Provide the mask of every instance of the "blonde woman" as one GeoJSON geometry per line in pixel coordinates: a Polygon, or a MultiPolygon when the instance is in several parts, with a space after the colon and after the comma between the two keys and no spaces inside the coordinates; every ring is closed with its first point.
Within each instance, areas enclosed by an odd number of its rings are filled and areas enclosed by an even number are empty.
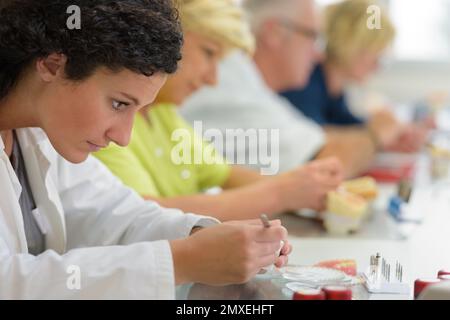
{"type": "Polygon", "coordinates": [[[253,46],[253,39],[244,20],[241,9],[229,0],[180,0],[180,13],[185,36],[185,42],[180,69],[175,75],[171,76],[161,90],[155,105],[144,108],[136,118],[130,145],[126,148],[112,146],[96,154],[124,183],[132,187],[145,198],[155,200],[165,207],[173,207],[211,215],[221,220],[256,218],[263,212],[272,215],[286,211],[302,208],[323,209],[326,192],[337,187],[341,180],[341,165],[334,159],[321,160],[296,169],[283,175],[272,177],[265,177],[256,172],[236,166],[231,166],[218,156],[214,149],[194,134],[193,130],[177,113],[176,106],[181,104],[187,97],[204,85],[214,85],[216,81],[216,69],[219,61],[230,49],[239,48],[251,53],[253,46]],[[180,135],[187,138],[189,157],[180,163],[179,154],[180,135]],[[203,194],[204,190],[216,186],[226,189],[222,193],[214,195],[203,194]],[[194,161],[199,153],[202,163],[194,161]]]}
{"type": "Polygon", "coordinates": [[[425,136],[423,130],[409,126],[403,126],[398,123],[390,112],[378,112],[368,121],[353,115],[349,108],[345,94],[345,87],[351,83],[362,83],[378,70],[380,60],[386,49],[391,43],[395,35],[395,28],[390,20],[387,12],[382,9],[380,19],[381,28],[369,28],[367,23],[369,18],[368,9],[371,5],[377,5],[377,1],[367,0],[344,0],[326,7],[324,11],[324,36],[326,43],[324,59],[317,64],[311,76],[309,83],[305,88],[283,92],[282,95],[289,99],[291,103],[306,115],[323,126],[337,126],[366,125],[370,128],[379,147],[403,151],[415,151],[421,146],[425,136]]]}

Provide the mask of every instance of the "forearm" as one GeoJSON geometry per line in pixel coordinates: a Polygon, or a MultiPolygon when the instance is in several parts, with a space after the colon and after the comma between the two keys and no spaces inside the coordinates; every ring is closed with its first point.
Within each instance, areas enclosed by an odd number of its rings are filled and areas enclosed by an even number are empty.
{"type": "Polygon", "coordinates": [[[158,202],[161,206],[181,209],[185,212],[191,212],[211,216],[223,221],[259,218],[260,213],[265,213],[270,215],[282,212],[283,208],[280,202],[276,182],[261,181],[261,182],[252,184],[248,186],[225,191],[217,195],[211,195],[201,194],[168,198],[163,198],[145,197],[146,199],[158,202]]]}
{"type": "Polygon", "coordinates": [[[174,240],[170,241],[170,245],[171,249],[174,268],[175,285],[181,285],[195,281],[191,277],[189,270],[191,263],[191,256],[189,253],[189,243],[184,239],[180,239],[178,240],[174,240]]]}
{"type": "Polygon", "coordinates": [[[342,163],[345,177],[350,178],[362,173],[363,171],[368,169],[373,160],[376,150],[375,144],[366,130],[361,128],[362,129],[354,129],[346,130],[342,129],[341,131],[335,130],[327,130],[327,142],[324,148],[319,153],[316,158],[318,159],[333,156],[337,157],[342,163]]]}
{"type": "Polygon", "coordinates": [[[250,169],[246,167],[235,165],[231,166],[231,172],[229,177],[223,186],[224,189],[232,189],[249,185],[258,182],[259,182],[271,177],[261,175],[258,171],[250,169]]]}
{"type": "MultiPolygon", "coordinates": [[[[184,238],[170,241],[169,244],[171,249],[174,271],[174,278],[176,286],[197,281],[194,270],[198,269],[198,265],[196,266],[197,261],[195,255],[196,255],[195,250],[189,238],[184,238]]],[[[192,229],[191,234],[192,235],[202,230],[202,227],[196,227],[192,229]]]]}

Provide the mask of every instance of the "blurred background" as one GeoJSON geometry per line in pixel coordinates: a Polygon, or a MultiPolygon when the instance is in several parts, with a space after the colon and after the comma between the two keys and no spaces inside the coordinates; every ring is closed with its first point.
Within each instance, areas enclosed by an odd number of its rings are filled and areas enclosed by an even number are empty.
{"type": "MultiPolygon", "coordinates": [[[[396,28],[396,37],[394,43],[383,59],[381,69],[368,82],[359,87],[350,88],[349,102],[355,114],[364,115],[367,108],[371,108],[375,104],[387,102],[397,105],[414,105],[421,102],[448,104],[446,97],[450,91],[450,0],[379,0],[379,3],[386,7],[396,28]]],[[[317,6],[322,7],[340,0],[316,0],[317,6]]]]}
{"type": "MultiPolygon", "coordinates": [[[[420,0],[384,0],[397,30],[397,35],[390,53],[386,58],[385,65],[365,86],[366,92],[377,92],[385,94],[391,100],[396,103],[412,104],[424,99],[432,99],[447,94],[450,86],[450,0],[433,0],[425,2],[420,0]]],[[[353,100],[352,106],[357,107],[359,98],[358,94],[353,100]]],[[[330,2],[325,0],[319,0],[320,4],[330,2]]]]}

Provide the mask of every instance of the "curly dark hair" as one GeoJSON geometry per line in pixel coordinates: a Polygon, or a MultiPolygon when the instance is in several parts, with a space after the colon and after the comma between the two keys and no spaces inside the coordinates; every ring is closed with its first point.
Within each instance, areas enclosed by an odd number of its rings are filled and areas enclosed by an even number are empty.
{"type": "Polygon", "coordinates": [[[6,96],[19,80],[23,72],[37,59],[46,57],[53,53],[60,53],[67,56],[65,72],[67,78],[74,81],[86,79],[99,67],[106,67],[114,71],[125,69],[148,76],[161,72],[170,74],[175,72],[180,59],[183,39],[177,11],[172,0],[0,0],[0,100],[6,96]],[[66,12],[71,5],[77,5],[81,10],[81,29],[69,29],[66,22],[71,15],[66,12]]]}

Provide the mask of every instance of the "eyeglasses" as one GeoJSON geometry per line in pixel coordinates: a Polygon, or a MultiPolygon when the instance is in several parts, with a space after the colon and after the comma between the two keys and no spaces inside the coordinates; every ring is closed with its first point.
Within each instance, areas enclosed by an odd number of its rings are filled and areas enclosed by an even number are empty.
{"type": "Polygon", "coordinates": [[[278,20],[281,25],[297,33],[305,36],[315,41],[319,39],[320,35],[321,34],[317,31],[311,28],[309,28],[285,19],[278,20]]]}
{"type": "Polygon", "coordinates": [[[283,19],[279,20],[280,25],[281,25],[290,30],[306,37],[314,41],[314,45],[317,51],[319,52],[323,52],[326,46],[326,42],[322,34],[319,32],[311,28],[306,27],[286,19],[283,19]]]}

